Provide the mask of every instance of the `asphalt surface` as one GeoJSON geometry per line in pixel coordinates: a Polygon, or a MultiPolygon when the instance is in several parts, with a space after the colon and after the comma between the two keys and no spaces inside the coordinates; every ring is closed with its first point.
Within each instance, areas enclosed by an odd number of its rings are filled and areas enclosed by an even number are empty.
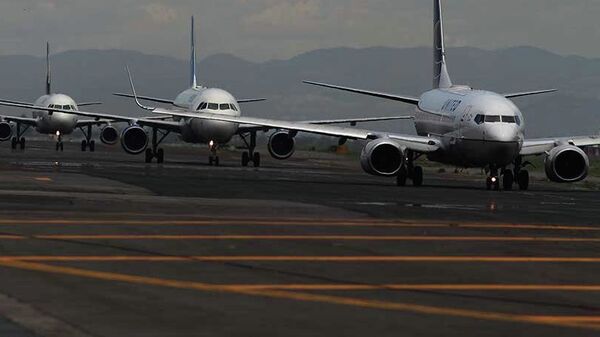
{"type": "Polygon", "coordinates": [[[396,187],[393,180],[364,175],[355,157],[316,153],[299,153],[290,161],[278,162],[263,155],[263,168],[240,168],[240,152],[222,152],[222,167],[208,167],[205,147],[167,147],[165,165],[144,164],[141,156],[127,156],[118,148],[100,146],[96,153],[79,153],[77,144],[67,144],[64,153],[56,153],[51,142],[33,142],[25,152],[11,152],[5,143],[0,148],[0,336],[455,336],[592,336],[600,333],[600,192],[587,182],[563,186],[535,180],[530,191],[492,192],[484,190],[484,178],[479,172],[458,173],[427,169],[424,188],[396,187]]]}

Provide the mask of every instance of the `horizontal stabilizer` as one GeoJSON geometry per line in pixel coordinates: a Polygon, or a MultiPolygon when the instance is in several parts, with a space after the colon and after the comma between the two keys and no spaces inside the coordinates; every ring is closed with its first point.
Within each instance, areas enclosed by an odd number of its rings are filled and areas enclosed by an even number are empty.
{"type": "Polygon", "coordinates": [[[536,91],[522,92],[514,93],[504,94],[504,97],[509,98],[507,99],[514,98],[528,96],[543,94],[556,92],[558,90],[556,89],[548,89],[546,90],[540,90],[536,91]]]}
{"type": "Polygon", "coordinates": [[[308,81],[303,81],[303,83],[322,87],[349,92],[370,96],[387,99],[388,100],[398,101],[414,105],[418,105],[419,99],[414,97],[406,96],[402,96],[380,92],[370,91],[359,89],[334,85],[323,83],[308,81]]]}

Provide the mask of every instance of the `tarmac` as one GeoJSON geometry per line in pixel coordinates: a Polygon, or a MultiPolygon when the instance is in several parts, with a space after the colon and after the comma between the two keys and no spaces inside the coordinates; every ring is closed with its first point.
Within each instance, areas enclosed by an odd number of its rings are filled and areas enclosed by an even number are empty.
{"type": "Polygon", "coordinates": [[[484,176],[475,171],[464,173],[427,168],[424,187],[396,187],[393,179],[373,177],[362,172],[356,156],[301,152],[288,161],[276,161],[264,153],[262,168],[241,168],[239,151],[223,151],[220,167],[207,166],[207,149],[201,146],[167,146],[165,165],[143,164],[143,156],[129,156],[118,147],[99,146],[96,153],[81,153],[76,143],[66,144],[64,153],[55,152],[52,142],[32,142],[24,152],[14,152],[4,143],[0,150],[0,336],[145,336],[592,336],[600,334],[600,191],[590,183],[563,185],[536,180],[529,191],[485,191],[484,176]]]}

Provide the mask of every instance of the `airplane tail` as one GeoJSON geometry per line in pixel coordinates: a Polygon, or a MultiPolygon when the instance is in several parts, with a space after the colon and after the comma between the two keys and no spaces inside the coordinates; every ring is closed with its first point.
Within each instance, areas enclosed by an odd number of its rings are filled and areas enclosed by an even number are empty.
{"type": "Polygon", "coordinates": [[[191,47],[190,68],[190,86],[194,89],[197,85],[196,70],[196,59],[195,38],[195,29],[194,18],[192,15],[191,22],[191,47]]]}
{"type": "Polygon", "coordinates": [[[50,95],[51,93],[51,79],[50,62],[49,58],[50,52],[50,45],[48,41],[47,43],[46,56],[46,95],[50,95]]]}
{"type": "Polygon", "coordinates": [[[434,69],[433,88],[449,88],[452,86],[452,82],[448,73],[446,61],[446,52],[444,38],[444,30],[441,0],[434,0],[434,63],[433,65],[434,69]]]}

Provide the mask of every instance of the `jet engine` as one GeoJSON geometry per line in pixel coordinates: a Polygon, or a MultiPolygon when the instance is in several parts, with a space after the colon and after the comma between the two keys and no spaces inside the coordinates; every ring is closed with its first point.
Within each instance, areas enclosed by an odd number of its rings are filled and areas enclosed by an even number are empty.
{"type": "Polygon", "coordinates": [[[13,132],[12,127],[8,122],[0,122],[0,141],[6,141],[10,139],[12,135],[13,132]]]}
{"type": "Polygon", "coordinates": [[[114,127],[110,125],[108,125],[101,129],[100,138],[101,142],[108,145],[113,145],[117,143],[119,139],[119,137],[118,130],[114,127]]]}
{"type": "Polygon", "coordinates": [[[295,150],[295,140],[293,136],[286,132],[281,131],[275,133],[271,135],[268,144],[268,150],[272,157],[279,160],[284,160],[290,158],[294,154],[295,150]]]}
{"type": "Polygon", "coordinates": [[[551,150],[545,160],[545,169],[547,177],[553,182],[564,183],[568,183],[580,181],[587,177],[589,168],[589,159],[586,153],[578,147],[570,145],[561,145],[551,150]]]}
{"type": "Polygon", "coordinates": [[[121,135],[121,144],[123,148],[127,153],[135,155],[141,153],[145,151],[148,145],[148,136],[145,130],[139,126],[135,125],[124,129],[121,135]]]}
{"type": "Polygon", "coordinates": [[[397,174],[404,163],[405,157],[404,152],[406,151],[401,146],[392,140],[384,138],[381,138],[370,142],[365,146],[361,154],[361,164],[364,171],[373,175],[390,177],[397,174]]]}

